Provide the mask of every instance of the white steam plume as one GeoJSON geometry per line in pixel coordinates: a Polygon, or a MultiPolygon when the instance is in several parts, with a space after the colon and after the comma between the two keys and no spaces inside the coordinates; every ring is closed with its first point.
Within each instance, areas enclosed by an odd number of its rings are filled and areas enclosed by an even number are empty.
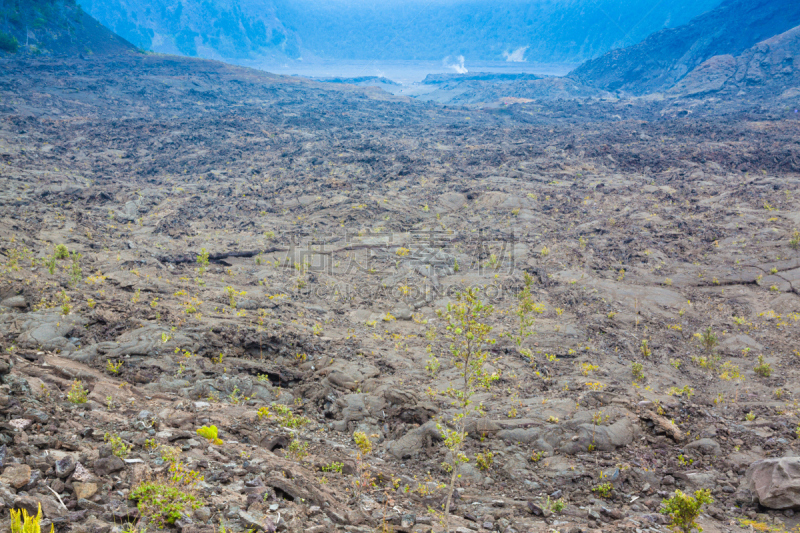
{"type": "Polygon", "coordinates": [[[527,46],[518,48],[511,52],[504,52],[503,55],[507,62],[526,62],[524,56],[526,52],[529,47],[527,46]]]}
{"type": "Polygon", "coordinates": [[[456,62],[453,62],[450,56],[446,57],[443,61],[443,65],[444,67],[453,69],[456,73],[460,74],[464,74],[468,73],[468,69],[464,66],[465,58],[461,55],[456,58],[456,62]]]}

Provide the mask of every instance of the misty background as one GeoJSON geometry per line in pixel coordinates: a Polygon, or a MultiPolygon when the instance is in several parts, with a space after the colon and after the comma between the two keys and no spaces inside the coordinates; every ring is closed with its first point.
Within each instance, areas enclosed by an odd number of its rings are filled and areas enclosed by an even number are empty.
{"type": "Polygon", "coordinates": [[[474,64],[485,70],[537,71],[545,73],[565,73],[570,67],[614,49],[629,46],[662,29],[676,27],[719,4],[719,0],[544,0],[540,1],[438,0],[433,1],[289,0],[77,0],[91,16],[138,47],[157,52],[215,59],[280,71],[284,69],[330,75],[385,74],[381,69],[398,67],[398,62],[419,62],[420,70],[466,72],[474,64]],[[374,68],[366,69],[361,62],[372,62],[374,68]]]}

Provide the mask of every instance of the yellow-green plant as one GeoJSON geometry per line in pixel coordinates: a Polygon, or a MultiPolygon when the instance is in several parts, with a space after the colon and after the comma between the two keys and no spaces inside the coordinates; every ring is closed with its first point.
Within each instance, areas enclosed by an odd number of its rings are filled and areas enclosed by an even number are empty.
{"type": "Polygon", "coordinates": [[[47,258],[43,261],[45,266],[50,274],[54,276],[56,269],[56,263],[57,259],[55,255],[47,258]]]}
{"type": "Polygon", "coordinates": [[[209,263],[209,255],[208,251],[203,247],[197,257],[197,263],[200,265],[198,271],[201,275],[203,273],[207,270],[209,263]]]}
{"type": "Polygon", "coordinates": [[[76,252],[73,252],[72,256],[72,263],[69,271],[70,277],[70,281],[73,286],[77,285],[81,281],[82,277],[82,269],[80,265],[80,260],[83,255],[76,252]]]}
{"type": "Polygon", "coordinates": [[[229,300],[229,306],[233,308],[237,307],[236,301],[237,296],[245,296],[247,291],[237,291],[231,286],[225,287],[225,291],[228,296],[229,300]]]}
{"type": "Polygon", "coordinates": [[[644,339],[642,339],[640,347],[640,351],[645,358],[649,357],[652,353],[650,348],[648,346],[648,340],[644,339]]]}
{"type": "Polygon", "coordinates": [[[531,292],[531,288],[533,284],[533,278],[526,272],[524,275],[524,287],[518,296],[518,301],[514,313],[517,317],[518,326],[515,332],[504,334],[514,342],[517,347],[518,352],[533,363],[534,357],[532,351],[528,348],[522,346],[526,339],[535,333],[532,328],[535,322],[535,314],[542,314],[544,311],[544,305],[534,301],[531,292]]]}
{"type": "Polygon", "coordinates": [[[693,396],[695,392],[693,388],[686,384],[683,388],[671,387],[666,393],[672,396],[681,396],[685,395],[689,400],[693,396]]]}
{"type": "Polygon", "coordinates": [[[588,377],[591,372],[599,370],[599,366],[586,362],[580,364],[581,370],[581,374],[588,377]]]}
{"type": "Polygon", "coordinates": [[[711,353],[718,342],[718,337],[713,331],[711,326],[708,326],[700,335],[701,344],[708,353],[711,353]]]}
{"type": "Polygon", "coordinates": [[[365,488],[369,486],[371,482],[371,477],[366,468],[365,459],[373,450],[373,445],[369,437],[363,432],[356,432],[352,435],[358,449],[356,453],[356,478],[353,483],[356,494],[362,494],[365,488]]]}
{"type": "Polygon", "coordinates": [[[270,407],[261,407],[257,412],[259,419],[268,418],[275,418],[280,426],[291,429],[296,429],[305,426],[312,421],[306,417],[294,415],[290,408],[284,405],[273,403],[270,411],[270,407]]]}
{"type": "Polygon", "coordinates": [[[703,505],[713,503],[714,501],[710,494],[710,489],[696,490],[693,497],[677,489],[671,498],[662,500],[664,507],[661,511],[664,514],[669,515],[671,522],[670,526],[675,530],[684,533],[691,533],[694,529],[702,533],[703,530],[696,522],[703,505]]]}
{"type": "Polygon", "coordinates": [[[470,288],[455,295],[455,303],[448,303],[447,308],[438,310],[437,315],[446,323],[444,337],[450,341],[449,350],[449,362],[457,372],[456,386],[449,386],[443,394],[450,399],[458,413],[447,423],[443,421],[437,424],[445,445],[451,453],[454,464],[444,463],[443,467],[451,473],[444,508],[441,517],[445,531],[449,531],[450,507],[460,464],[468,462],[468,458],[463,452],[466,436],[466,418],[476,410],[473,406],[472,398],[479,390],[488,390],[499,377],[498,373],[489,373],[485,368],[488,358],[487,346],[495,343],[494,339],[489,337],[493,328],[484,322],[493,314],[493,307],[482,302],[479,298],[479,289],[470,288]]]}
{"type": "Polygon", "coordinates": [[[758,364],[753,367],[754,372],[759,375],[763,377],[768,377],[772,374],[772,369],[770,364],[764,361],[763,355],[758,355],[758,364]]]}
{"type": "Polygon", "coordinates": [[[65,259],[69,258],[70,254],[67,248],[64,244],[60,244],[55,246],[53,257],[58,260],[65,259]]]}
{"type": "Polygon", "coordinates": [[[609,482],[605,482],[598,485],[591,490],[595,492],[604,498],[609,498],[613,490],[613,485],[609,482]]]}
{"type": "Polygon", "coordinates": [[[131,450],[132,446],[126,444],[119,435],[106,432],[104,436],[104,442],[109,443],[112,449],[112,453],[118,457],[123,458],[127,457],[131,450]]]}
{"type": "Polygon", "coordinates": [[[429,373],[431,377],[435,377],[437,374],[441,366],[441,364],[438,358],[432,355],[431,356],[426,363],[425,370],[429,373]]]}
{"type": "Polygon", "coordinates": [[[77,404],[82,404],[88,402],[88,391],[83,387],[82,381],[78,380],[74,380],[72,384],[70,389],[67,394],[67,399],[70,403],[77,404]]]}
{"type": "Polygon", "coordinates": [[[549,510],[554,513],[560,513],[566,506],[566,502],[561,498],[555,500],[551,500],[549,494],[542,503],[542,507],[549,510]]]}
{"type": "Polygon", "coordinates": [[[480,453],[476,453],[476,461],[477,465],[480,470],[486,471],[490,469],[493,463],[493,459],[494,455],[491,451],[487,450],[487,451],[480,453]]]}
{"type": "Polygon", "coordinates": [[[328,465],[321,466],[321,470],[324,472],[331,472],[342,473],[344,464],[340,462],[333,462],[328,465]]]}
{"type": "Polygon", "coordinates": [[[296,438],[291,441],[287,453],[289,457],[299,462],[303,459],[308,456],[308,452],[309,442],[301,442],[296,438]]]}
{"type": "Polygon", "coordinates": [[[202,506],[202,502],[197,499],[193,494],[167,483],[151,482],[145,482],[136,486],[130,493],[130,499],[138,501],[137,506],[141,515],[161,528],[173,524],[191,509],[196,509],[202,506]]]}
{"type": "Polygon", "coordinates": [[[119,374],[120,369],[124,362],[120,360],[116,362],[112,362],[109,358],[107,361],[106,370],[110,373],[115,374],[119,374]]]}
{"type": "Polygon", "coordinates": [[[203,426],[196,430],[197,434],[207,439],[211,443],[217,445],[222,445],[223,441],[218,438],[218,428],[214,425],[209,426],[203,426]]]}
{"type": "Polygon", "coordinates": [[[800,232],[796,229],[795,229],[789,242],[790,246],[794,249],[796,249],[800,248],[800,232]]]}
{"type": "Polygon", "coordinates": [[[645,377],[643,371],[643,365],[638,362],[633,362],[631,366],[631,370],[634,381],[642,381],[645,377]]]}
{"type": "MultiPolygon", "coordinates": [[[[10,512],[11,519],[10,524],[11,533],[41,533],[41,521],[43,516],[42,514],[41,503],[39,503],[37,515],[32,516],[28,514],[27,510],[23,509],[15,510],[13,508],[10,512]]],[[[50,533],[54,533],[54,525],[51,525],[51,529],[50,533]]]]}

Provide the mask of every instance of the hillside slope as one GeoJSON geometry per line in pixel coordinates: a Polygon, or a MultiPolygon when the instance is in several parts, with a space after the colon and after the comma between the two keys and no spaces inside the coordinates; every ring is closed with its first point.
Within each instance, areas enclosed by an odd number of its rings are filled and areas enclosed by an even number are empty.
{"type": "Polygon", "coordinates": [[[678,0],[666,3],[655,0],[577,0],[529,2],[507,0],[502,7],[488,0],[376,2],[336,0],[322,3],[304,0],[79,0],[83,7],[104,24],[138,46],[160,52],[229,60],[265,58],[356,60],[441,60],[445,57],[462,55],[468,60],[578,62],[638,42],[654,31],[682,24],[718,4],[720,0],[678,0]]]}
{"type": "Polygon", "coordinates": [[[740,56],[724,55],[712,57],[691,72],[670,90],[670,92],[689,96],[697,96],[719,92],[736,92],[749,89],[762,90],[773,93],[784,93],[788,87],[787,96],[797,96],[798,91],[796,87],[800,86],[800,25],[788,31],[761,42],[746,50],[740,56]]]}
{"type": "Polygon", "coordinates": [[[634,44],[653,32],[682,24],[717,5],[719,0],[659,2],[655,0],[571,0],[534,2],[515,0],[500,2],[477,0],[422,2],[417,1],[364,3],[341,0],[322,2],[310,0],[276,0],[278,12],[285,24],[297,30],[305,50],[323,57],[355,59],[404,59],[439,60],[448,55],[462,55],[468,60],[524,60],[542,62],[579,62],[602,54],[609,50],[634,44]]]}
{"type": "Polygon", "coordinates": [[[52,55],[57,54],[71,55],[114,54],[133,50],[132,45],[100,24],[72,0],[0,0],[0,49],[5,53],[23,53],[52,55]]]}
{"type": "Polygon", "coordinates": [[[587,85],[610,91],[622,91],[638,94],[668,89],[705,61],[715,56],[725,55],[736,56],[760,42],[800,24],[800,4],[794,0],[727,0],[716,9],[697,17],[687,24],[677,28],[664,30],[654,34],[635,46],[610,52],[599,58],[586,62],[571,73],[570,77],[587,85]]]}
{"type": "Polygon", "coordinates": [[[246,59],[275,55],[292,58],[299,56],[299,45],[296,37],[282,25],[275,13],[275,7],[271,0],[217,0],[200,2],[196,0],[79,0],[82,6],[105,25],[138,46],[158,52],[216,59],[246,59]]]}

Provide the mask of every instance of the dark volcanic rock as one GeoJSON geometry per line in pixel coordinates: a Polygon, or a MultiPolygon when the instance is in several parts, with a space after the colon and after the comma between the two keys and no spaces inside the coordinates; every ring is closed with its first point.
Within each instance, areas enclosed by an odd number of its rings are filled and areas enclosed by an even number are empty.
{"type": "MultiPolygon", "coordinates": [[[[623,91],[635,94],[666,90],[674,85],[702,63],[715,56],[736,56],[764,40],[800,25],[800,3],[793,0],[727,0],[718,7],[694,19],[685,25],[655,33],[637,45],[612,51],[596,59],[588,61],[570,73],[569,77],[589,86],[610,91],[623,91]]],[[[718,71],[730,71],[730,59],[717,59],[716,64],[718,71]]],[[[705,82],[709,88],[719,84],[717,75],[705,82]]]]}

